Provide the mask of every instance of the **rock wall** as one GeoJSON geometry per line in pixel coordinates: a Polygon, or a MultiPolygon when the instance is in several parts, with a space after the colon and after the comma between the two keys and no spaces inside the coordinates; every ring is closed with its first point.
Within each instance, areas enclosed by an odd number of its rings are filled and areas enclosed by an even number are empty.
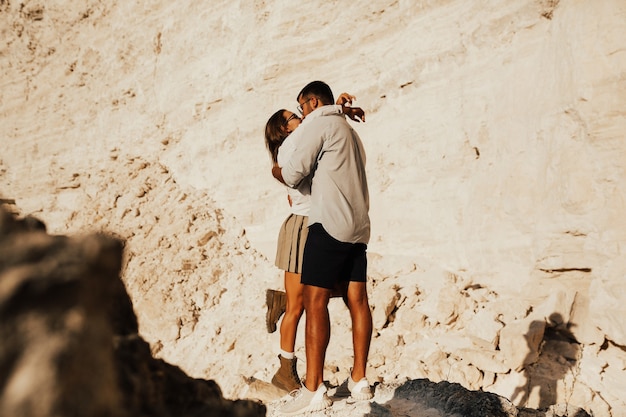
{"type": "Polygon", "coordinates": [[[138,334],[138,328],[131,301],[119,276],[122,260],[123,241],[103,235],[93,235],[69,238],[45,233],[45,225],[33,218],[19,220],[0,206],[0,363],[0,416],[43,417],[65,415],[98,416],[182,416],[215,415],[244,417],[265,415],[265,407],[253,401],[226,401],[215,381],[191,378],[177,367],[152,357],[149,346],[138,334]]]}
{"type": "MultiPolygon", "coordinates": [[[[394,2],[305,2],[295,9],[290,2],[213,1],[210,7],[202,3],[66,0],[0,2],[0,118],[0,175],[4,196],[14,199],[23,212],[39,215],[55,234],[105,230],[124,238],[127,247],[122,275],[139,317],[140,332],[156,354],[199,378],[216,378],[227,397],[246,396],[246,378],[269,380],[274,368],[276,336],[264,334],[263,290],[282,284],[272,263],[276,232],[287,211],[283,189],[272,182],[262,141],[262,126],[275,108],[293,108],[295,93],[310,79],[323,78],[337,91],[352,91],[367,112],[367,123],[356,126],[367,147],[373,233],[369,248],[372,305],[376,320],[370,376],[385,382],[426,377],[495,392],[529,408],[571,403],[602,415],[625,415],[625,295],[624,144],[626,96],[625,9],[624,1],[542,0],[394,2]]],[[[349,367],[349,324],[341,305],[332,305],[335,321],[327,375],[332,384],[343,379],[349,367]]]]}

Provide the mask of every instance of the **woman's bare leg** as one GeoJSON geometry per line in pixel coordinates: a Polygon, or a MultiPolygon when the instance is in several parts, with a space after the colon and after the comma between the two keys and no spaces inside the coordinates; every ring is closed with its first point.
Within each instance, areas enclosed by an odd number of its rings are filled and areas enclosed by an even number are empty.
{"type": "Polygon", "coordinates": [[[280,348],[286,352],[294,352],[297,329],[299,322],[304,310],[302,293],[303,291],[303,286],[300,281],[302,275],[285,271],[285,289],[287,297],[286,310],[280,326],[280,348]]]}

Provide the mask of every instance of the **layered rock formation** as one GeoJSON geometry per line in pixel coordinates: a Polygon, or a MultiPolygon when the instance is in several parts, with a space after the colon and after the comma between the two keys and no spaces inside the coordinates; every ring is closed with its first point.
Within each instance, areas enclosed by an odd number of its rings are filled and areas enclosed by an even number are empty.
{"type": "MultiPolygon", "coordinates": [[[[295,110],[294,96],[307,81],[322,78],[336,91],[354,92],[367,113],[367,123],[356,126],[367,149],[373,237],[369,245],[371,293],[376,329],[372,346],[370,378],[387,385],[424,378],[496,393],[523,407],[559,410],[577,406],[604,417],[626,415],[626,373],[625,210],[626,52],[626,6],[622,0],[590,1],[516,0],[490,1],[400,1],[302,2],[227,1],[174,3],[165,1],[27,0],[0,3],[0,142],[0,178],[3,190],[26,213],[37,214],[56,235],[101,231],[116,234],[127,243],[121,275],[137,312],[140,333],[158,356],[196,378],[216,380],[227,398],[260,396],[249,381],[268,381],[275,369],[277,336],[264,333],[263,293],[267,287],[281,288],[283,282],[272,264],[277,230],[288,210],[283,191],[270,176],[261,131],[268,116],[281,106],[295,110]]],[[[333,386],[346,377],[350,364],[349,322],[344,308],[333,303],[333,331],[326,375],[333,386]]],[[[297,356],[305,358],[299,341],[297,356]]]]}
{"type": "MultiPolygon", "coordinates": [[[[0,347],[0,368],[3,372],[0,382],[0,413],[7,416],[44,417],[59,415],[117,416],[199,416],[210,415],[245,417],[266,415],[265,407],[258,402],[243,400],[229,401],[224,399],[218,385],[213,381],[191,378],[179,368],[152,356],[149,346],[139,335],[132,304],[119,274],[122,261],[123,241],[102,234],[71,238],[46,234],[44,223],[33,217],[19,219],[0,205],[0,335],[3,341],[0,347]]],[[[516,407],[508,400],[495,394],[467,390],[459,384],[421,379],[398,384],[377,385],[376,401],[372,403],[369,415],[380,417],[394,416],[396,412],[420,415],[425,409],[433,416],[496,417],[589,416],[583,409],[567,406],[562,410],[552,407],[548,412],[516,407]]],[[[353,415],[357,410],[343,403],[333,415],[353,415]]],[[[535,347],[543,337],[528,333],[535,347]]],[[[475,355],[469,353],[464,358],[470,362],[475,355]]],[[[536,355],[530,355],[529,364],[537,360],[536,355]]],[[[535,329],[543,333],[544,326],[538,325],[535,329]]]]}
{"type": "Polygon", "coordinates": [[[0,205],[0,341],[0,416],[43,417],[64,415],[87,416],[190,416],[211,415],[248,417],[265,415],[265,407],[253,401],[226,401],[215,381],[191,378],[179,368],[152,357],[149,346],[139,335],[132,304],[119,277],[122,260],[123,241],[104,235],[93,235],[71,238],[46,234],[44,224],[30,217],[18,221],[0,205]]]}

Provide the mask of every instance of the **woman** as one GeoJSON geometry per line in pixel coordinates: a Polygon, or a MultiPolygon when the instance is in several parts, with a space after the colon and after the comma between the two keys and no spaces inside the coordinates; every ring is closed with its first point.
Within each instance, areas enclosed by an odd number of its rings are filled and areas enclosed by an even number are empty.
{"type": "MultiPolygon", "coordinates": [[[[310,182],[304,180],[297,189],[287,188],[291,213],[282,224],[278,238],[275,266],[285,271],[285,293],[268,289],[266,295],[266,301],[268,309],[266,319],[269,333],[276,331],[276,323],[282,313],[285,313],[280,326],[280,367],[272,379],[272,384],[288,392],[301,387],[300,377],[298,377],[294,352],[297,327],[304,310],[302,295],[303,286],[300,282],[303,252],[308,230],[308,220],[310,189],[310,182]]],[[[272,115],[266,124],[265,131],[266,146],[274,165],[281,165],[288,161],[294,145],[297,140],[297,135],[290,136],[302,122],[299,116],[287,110],[281,109],[272,115]]],[[[364,120],[364,111],[357,107],[346,107],[356,98],[343,92],[339,97],[336,106],[327,106],[318,110],[327,114],[344,114],[356,121],[364,120]]]]}

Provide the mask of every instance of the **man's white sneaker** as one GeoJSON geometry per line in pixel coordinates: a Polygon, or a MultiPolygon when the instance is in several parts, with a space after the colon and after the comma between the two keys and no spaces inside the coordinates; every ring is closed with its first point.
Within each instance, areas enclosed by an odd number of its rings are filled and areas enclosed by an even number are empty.
{"type": "Polygon", "coordinates": [[[366,378],[362,378],[360,381],[356,382],[352,380],[350,375],[338,388],[336,392],[336,396],[351,396],[355,400],[361,401],[362,400],[369,400],[374,397],[369,383],[366,378]]]}
{"type": "Polygon", "coordinates": [[[315,392],[310,391],[304,386],[297,390],[293,399],[280,407],[277,411],[279,415],[286,416],[294,416],[303,413],[321,411],[331,406],[333,401],[327,396],[327,387],[322,383],[315,392]]]}

